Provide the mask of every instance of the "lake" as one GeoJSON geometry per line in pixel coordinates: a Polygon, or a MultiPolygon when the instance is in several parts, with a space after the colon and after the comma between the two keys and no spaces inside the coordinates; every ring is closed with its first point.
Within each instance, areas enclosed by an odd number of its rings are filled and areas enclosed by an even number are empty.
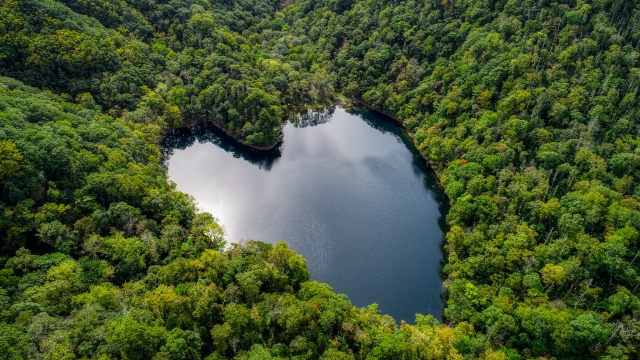
{"type": "Polygon", "coordinates": [[[229,243],[252,239],[274,243],[283,240],[306,258],[312,279],[327,283],[338,293],[345,293],[355,306],[362,307],[377,302],[382,313],[390,314],[396,319],[414,323],[416,313],[431,314],[441,320],[443,310],[441,269],[444,220],[447,209],[446,200],[435,176],[429,169],[406,133],[392,120],[367,111],[347,110],[339,107],[303,112],[285,126],[281,143],[271,151],[258,151],[239,144],[212,125],[206,124],[174,130],[164,138],[165,160],[171,182],[175,182],[179,190],[194,196],[200,209],[211,213],[225,226],[229,243]]]}

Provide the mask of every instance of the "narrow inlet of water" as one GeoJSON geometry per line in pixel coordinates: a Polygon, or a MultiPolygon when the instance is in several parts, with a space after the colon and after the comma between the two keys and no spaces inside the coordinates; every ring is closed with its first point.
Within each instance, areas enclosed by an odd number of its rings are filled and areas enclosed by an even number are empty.
{"type": "Polygon", "coordinates": [[[328,283],[338,293],[345,293],[353,304],[360,307],[377,302],[382,313],[390,314],[398,321],[414,322],[416,313],[431,314],[441,320],[443,310],[441,268],[446,200],[435,177],[425,164],[411,140],[396,123],[370,112],[347,110],[338,107],[303,113],[286,125],[282,143],[272,151],[257,151],[240,145],[210,124],[178,129],[167,135],[163,144],[170,179],[176,183],[179,190],[194,196],[200,208],[218,218],[227,230],[227,241],[234,242],[251,239],[274,243],[283,240],[306,258],[312,279],[328,283]]]}

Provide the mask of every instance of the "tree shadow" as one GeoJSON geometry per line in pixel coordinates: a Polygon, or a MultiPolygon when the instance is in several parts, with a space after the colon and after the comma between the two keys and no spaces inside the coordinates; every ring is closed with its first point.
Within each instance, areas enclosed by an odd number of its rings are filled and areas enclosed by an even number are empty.
{"type": "Polygon", "coordinates": [[[183,150],[193,145],[196,141],[200,143],[212,143],[218,147],[231,154],[236,158],[241,158],[265,171],[269,171],[282,155],[282,138],[272,150],[260,150],[254,149],[237,141],[212,124],[208,123],[203,123],[192,126],[175,129],[166,134],[161,143],[163,150],[163,163],[166,167],[168,161],[176,149],[183,150]]]}
{"type": "MultiPolygon", "coordinates": [[[[270,150],[260,150],[252,148],[239,142],[211,123],[201,123],[196,125],[185,127],[175,129],[167,133],[161,142],[163,149],[163,163],[166,167],[167,162],[176,149],[183,150],[193,145],[196,141],[200,143],[212,143],[227,152],[231,153],[236,158],[241,158],[265,171],[270,171],[274,164],[278,161],[282,154],[282,148],[284,143],[282,134],[277,146],[270,150]]],[[[319,125],[327,123],[331,120],[335,111],[335,106],[330,106],[320,109],[310,109],[302,111],[294,115],[290,121],[294,127],[299,128],[313,127],[319,125]]]]}

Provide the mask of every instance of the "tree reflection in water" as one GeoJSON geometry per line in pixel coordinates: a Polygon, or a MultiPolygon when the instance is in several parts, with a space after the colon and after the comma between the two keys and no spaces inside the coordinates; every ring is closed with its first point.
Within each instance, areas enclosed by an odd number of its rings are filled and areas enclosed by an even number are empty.
{"type": "MultiPolygon", "coordinates": [[[[163,150],[163,161],[166,166],[166,162],[173,154],[175,149],[183,150],[191,146],[197,141],[201,143],[209,142],[232,154],[236,158],[241,158],[265,171],[269,171],[282,155],[282,147],[284,143],[282,136],[278,144],[272,150],[257,150],[240,143],[228,135],[223,131],[211,123],[202,123],[197,125],[175,129],[166,134],[161,143],[163,150]]],[[[321,109],[309,109],[296,114],[291,121],[294,127],[299,128],[311,127],[326,123],[330,121],[335,111],[335,105],[321,109]]]]}
{"type": "Polygon", "coordinates": [[[205,143],[210,142],[227,152],[232,153],[235,158],[241,158],[265,171],[270,171],[272,167],[278,160],[281,156],[282,139],[272,150],[256,150],[240,143],[236,140],[232,138],[214,125],[209,123],[201,123],[193,126],[175,129],[166,134],[161,144],[163,148],[163,161],[166,167],[166,162],[173,154],[175,149],[183,150],[191,146],[197,141],[200,143],[205,143]]]}
{"type": "Polygon", "coordinates": [[[335,111],[335,106],[330,106],[322,109],[310,109],[301,112],[296,115],[291,121],[294,127],[299,128],[311,127],[315,126],[329,122],[332,118],[335,111]]]}

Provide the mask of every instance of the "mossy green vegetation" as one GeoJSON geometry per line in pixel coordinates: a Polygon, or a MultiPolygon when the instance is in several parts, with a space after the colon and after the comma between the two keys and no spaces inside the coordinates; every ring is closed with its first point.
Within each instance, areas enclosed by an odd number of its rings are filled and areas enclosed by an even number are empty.
{"type": "Polygon", "coordinates": [[[0,75],[0,137],[0,354],[9,359],[141,359],[230,358],[427,359],[638,358],[640,322],[638,230],[640,226],[639,62],[640,12],[638,2],[618,0],[385,1],[305,0],[282,8],[276,1],[140,0],[1,0],[0,5],[0,75]],[[411,133],[418,148],[438,172],[451,203],[445,247],[446,325],[420,315],[415,326],[395,323],[374,308],[356,309],[325,285],[309,282],[303,259],[282,244],[269,245],[253,242],[223,250],[223,227],[209,214],[198,214],[193,200],[168,184],[157,144],[165,130],[193,122],[213,121],[250,146],[273,145],[289,112],[305,104],[331,102],[341,94],[397,116],[411,133]]]}
{"type": "Polygon", "coordinates": [[[350,359],[377,352],[390,358],[405,352],[416,354],[427,351],[425,345],[439,347],[442,354],[455,353],[452,330],[429,316],[419,316],[417,326],[404,325],[400,330],[392,317],[381,315],[375,305],[358,310],[342,295],[335,295],[328,285],[310,281],[305,260],[283,243],[273,245],[253,241],[225,249],[224,230],[209,213],[197,213],[194,200],[167,183],[157,143],[162,131],[156,124],[141,124],[106,115],[53,94],[28,87],[13,79],[0,77],[1,131],[0,152],[2,199],[2,269],[0,273],[0,354],[7,359],[219,359],[320,358],[350,359]],[[414,337],[420,341],[408,341],[404,337],[414,337]]]}

